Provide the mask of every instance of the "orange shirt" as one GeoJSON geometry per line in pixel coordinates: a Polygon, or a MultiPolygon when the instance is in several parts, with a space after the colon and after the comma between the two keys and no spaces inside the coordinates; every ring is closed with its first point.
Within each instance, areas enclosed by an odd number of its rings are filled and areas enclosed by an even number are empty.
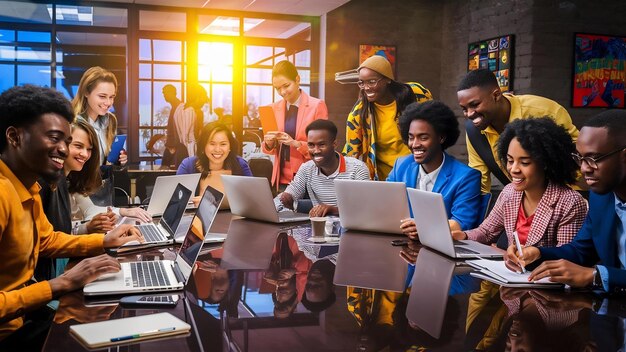
{"type": "Polygon", "coordinates": [[[26,310],[33,310],[44,305],[52,299],[51,287],[46,280],[29,286],[24,286],[32,277],[40,254],[47,257],[62,257],[87,256],[103,253],[103,234],[74,236],[54,231],[52,226],[44,214],[39,193],[40,186],[36,183],[28,190],[7,166],[0,159],[0,323],[0,341],[23,325],[22,317],[26,310]]]}

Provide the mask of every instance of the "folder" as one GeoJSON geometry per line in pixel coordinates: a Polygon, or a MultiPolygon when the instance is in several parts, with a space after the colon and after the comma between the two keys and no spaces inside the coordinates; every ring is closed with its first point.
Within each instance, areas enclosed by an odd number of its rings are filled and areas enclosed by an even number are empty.
{"type": "Polygon", "coordinates": [[[271,106],[261,106],[258,108],[263,132],[265,134],[272,131],[278,131],[276,119],[274,112],[271,106]]]}

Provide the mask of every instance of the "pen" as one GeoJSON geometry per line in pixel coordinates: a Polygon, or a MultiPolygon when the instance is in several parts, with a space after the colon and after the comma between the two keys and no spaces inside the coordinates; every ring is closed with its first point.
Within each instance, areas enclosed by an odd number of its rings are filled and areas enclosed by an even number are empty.
{"type": "Polygon", "coordinates": [[[173,331],[177,328],[173,327],[167,327],[169,328],[164,328],[147,332],[124,336],[111,338],[109,342],[116,342],[134,339],[151,336],[156,335],[158,335],[164,332],[173,331]]]}
{"type": "MultiPolygon", "coordinates": [[[[514,231],[513,234],[513,238],[519,255],[522,255],[522,249],[520,241],[518,235],[516,231],[514,231]]],[[[521,273],[526,273],[524,266],[520,265],[521,269],[521,273]]]]}

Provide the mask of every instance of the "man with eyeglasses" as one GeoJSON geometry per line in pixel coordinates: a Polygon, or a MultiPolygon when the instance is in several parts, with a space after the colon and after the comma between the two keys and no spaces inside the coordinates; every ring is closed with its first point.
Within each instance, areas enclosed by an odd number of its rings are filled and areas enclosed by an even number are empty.
{"type": "Polygon", "coordinates": [[[473,168],[478,170],[482,173],[481,188],[483,193],[491,193],[491,173],[504,185],[510,182],[506,166],[499,163],[496,148],[497,140],[507,124],[517,119],[526,119],[535,117],[546,116],[554,119],[556,123],[564,127],[575,142],[579,132],[573,124],[570,116],[566,109],[554,101],[543,97],[532,95],[515,95],[508,93],[502,93],[495,76],[492,72],[486,69],[478,69],[469,72],[461,81],[457,89],[457,98],[464,115],[467,120],[465,124],[467,133],[468,165],[473,168]]]}
{"type": "Polygon", "coordinates": [[[564,283],[574,287],[587,287],[608,292],[626,293],[626,112],[622,110],[608,110],[594,117],[585,122],[576,143],[577,153],[572,156],[580,165],[581,171],[587,184],[590,188],[589,211],[582,227],[571,243],[560,247],[548,248],[525,247],[521,256],[513,246],[508,248],[507,259],[511,264],[524,265],[540,263],[531,274],[528,280],[533,281],[548,277],[551,281],[564,283]]]}

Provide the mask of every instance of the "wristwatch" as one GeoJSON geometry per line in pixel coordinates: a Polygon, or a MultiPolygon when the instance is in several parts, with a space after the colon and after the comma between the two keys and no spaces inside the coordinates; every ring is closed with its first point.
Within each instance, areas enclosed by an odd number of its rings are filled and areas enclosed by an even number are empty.
{"type": "Polygon", "coordinates": [[[596,290],[599,289],[603,290],[605,288],[604,287],[600,273],[600,272],[597,268],[597,266],[594,266],[593,269],[593,274],[592,289],[596,290]]]}

